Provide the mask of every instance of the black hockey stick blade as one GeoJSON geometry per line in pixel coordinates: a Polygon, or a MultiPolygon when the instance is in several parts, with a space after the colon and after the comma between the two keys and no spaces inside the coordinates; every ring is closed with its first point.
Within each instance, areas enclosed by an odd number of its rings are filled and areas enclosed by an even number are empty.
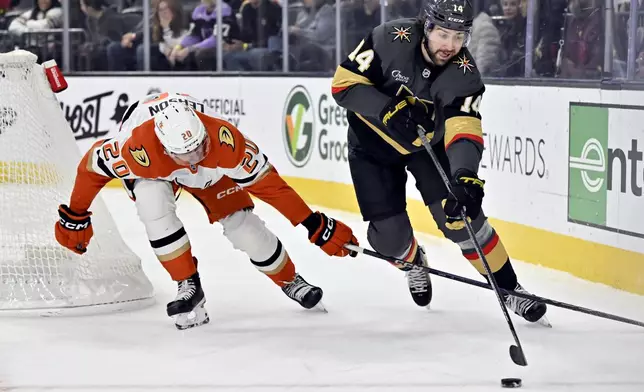
{"type": "Polygon", "coordinates": [[[527,366],[527,360],[524,354],[522,349],[518,346],[512,344],[509,348],[510,357],[515,364],[521,366],[527,366]]]}

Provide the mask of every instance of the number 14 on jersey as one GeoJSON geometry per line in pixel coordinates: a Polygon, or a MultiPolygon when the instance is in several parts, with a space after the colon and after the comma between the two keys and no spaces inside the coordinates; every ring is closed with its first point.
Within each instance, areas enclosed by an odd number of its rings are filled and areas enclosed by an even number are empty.
{"type": "Polygon", "coordinates": [[[373,49],[369,49],[362,52],[360,52],[365,42],[364,38],[357,46],[354,51],[349,54],[348,57],[351,61],[357,62],[358,66],[358,70],[361,72],[365,72],[369,68],[374,57],[374,53],[373,49]]]}

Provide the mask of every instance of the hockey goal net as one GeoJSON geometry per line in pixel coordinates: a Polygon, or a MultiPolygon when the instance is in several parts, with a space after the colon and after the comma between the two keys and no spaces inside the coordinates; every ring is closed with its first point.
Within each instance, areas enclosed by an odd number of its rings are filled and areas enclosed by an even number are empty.
{"type": "Polygon", "coordinates": [[[86,253],[79,256],[59,245],[54,236],[54,225],[58,218],[57,208],[60,203],[68,203],[81,155],[74,138],[47,80],[42,66],[36,63],[36,56],[23,50],[0,54],[0,315],[20,313],[56,314],[120,310],[145,306],[153,303],[153,288],[142,269],[140,260],[123,241],[109,212],[99,195],[91,207],[94,235],[86,253]]]}

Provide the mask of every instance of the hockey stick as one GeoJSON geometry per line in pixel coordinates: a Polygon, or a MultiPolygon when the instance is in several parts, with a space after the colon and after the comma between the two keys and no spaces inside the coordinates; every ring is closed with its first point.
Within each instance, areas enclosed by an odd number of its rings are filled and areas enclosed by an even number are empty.
{"type": "MultiPolygon", "coordinates": [[[[516,345],[511,345],[509,349],[510,356],[513,362],[520,366],[527,366],[527,360],[515,329],[507,310],[499,287],[489,265],[475,234],[470,222],[467,218],[465,207],[463,207],[460,214],[469,235],[471,241],[474,243],[475,249],[484,266],[489,280],[493,288],[509,328],[513,336],[516,345]]],[[[449,193],[453,192],[448,178],[433,150],[428,139],[426,137],[426,132],[422,126],[417,125],[417,133],[425,149],[430,156],[449,193]]]]}
{"type": "MultiPolygon", "coordinates": [[[[604,312],[562,302],[544,297],[507,290],[500,288],[500,290],[503,294],[515,296],[536,301],[542,303],[565,309],[590,315],[619,322],[637,326],[644,327],[644,322],[634,320],[604,312]]],[[[490,290],[494,289],[487,283],[481,282],[470,278],[464,277],[439,270],[429,267],[419,266],[410,262],[392,257],[385,256],[377,252],[354,245],[344,245],[348,250],[363,254],[393,263],[414,265],[419,268],[421,268],[431,274],[451,280],[482,288],[490,290]]]]}

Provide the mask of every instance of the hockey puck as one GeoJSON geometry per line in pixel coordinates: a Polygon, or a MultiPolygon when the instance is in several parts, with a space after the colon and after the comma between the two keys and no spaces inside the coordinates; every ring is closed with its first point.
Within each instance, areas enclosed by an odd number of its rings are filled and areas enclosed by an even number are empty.
{"type": "Polygon", "coordinates": [[[522,386],[522,380],[519,378],[504,378],[501,380],[501,384],[503,388],[518,388],[522,386]]]}

